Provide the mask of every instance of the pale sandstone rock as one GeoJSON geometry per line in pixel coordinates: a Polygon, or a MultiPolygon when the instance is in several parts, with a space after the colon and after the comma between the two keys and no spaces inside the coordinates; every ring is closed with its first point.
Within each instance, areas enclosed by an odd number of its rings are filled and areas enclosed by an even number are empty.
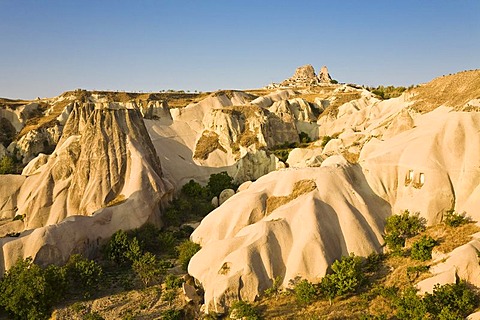
{"type": "Polygon", "coordinates": [[[322,66],[321,70],[318,76],[320,82],[323,83],[331,83],[332,79],[328,71],[328,69],[326,66],[322,66]]]}
{"type": "MultiPolygon", "coordinates": [[[[173,188],[169,181],[164,178],[159,160],[149,138],[138,109],[106,108],[102,105],[89,103],[81,105],[75,105],[55,151],[43,165],[39,163],[33,166],[34,174],[25,178],[19,191],[11,202],[16,201],[17,209],[16,214],[25,216],[24,223],[14,231],[20,232],[24,229],[34,229],[30,232],[24,232],[17,238],[6,238],[1,240],[3,252],[3,260],[2,270],[8,269],[18,258],[33,257],[34,261],[41,264],[65,262],[72,253],[82,253],[88,255],[96,251],[101,243],[119,229],[127,230],[138,227],[149,221],[161,225],[160,210],[170,197],[173,188]],[[116,200],[116,204],[106,205],[112,200],[116,200]]],[[[9,199],[1,195],[0,203],[9,199]]]]}
{"type": "Polygon", "coordinates": [[[457,280],[456,268],[453,267],[448,270],[444,271],[424,280],[423,280],[416,284],[416,287],[419,289],[418,294],[423,295],[426,293],[433,293],[433,290],[437,284],[438,285],[455,284],[457,280]]]}
{"type": "Polygon", "coordinates": [[[244,182],[238,187],[237,191],[238,192],[236,193],[241,192],[248,189],[251,185],[254,182],[250,181],[246,181],[244,182]]]}
{"type": "Polygon", "coordinates": [[[211,199],[211,203],[215,209],[216,208],[219,206],[219,201],[218,196],[217,198],[216,196],[211,199]]]}
{"type": "Polygon", "coordinates": [[[390,212],[389,205],[374,194],[365,182],[360,167],[342,164],[335,167],[292,169],[273,172],[257,180],[247,189],[235,195],[220,207],[207,216],[192,235],[192,240],[201,244],[202,248],[192,259],[189,265],[189,272],[205,287],[205,300],[209,311],[222,311],[225,306],[238,299],[252,300],[270,286],[274,277],[281,276],[285,287],[290,279],[300,276],[317,283],[325,273],[329,264],[341,256],[354,252],[359,255],[367,255],[372,252],[379,250],[382,242],[383,221],[390,212]],[[300,196],[267,215],[266,202],[270,196],[284,196],[290,194],[295,182],[306,179],[315,181],[318,189],[300,196]]]}
{"type": "Polygon", "coordinates": [[[25,180],[25,176],[15,175],[0,175],[0,220],[10,220],[14,218],[16,214],[18,204],[17,199],[20,189],[25,180]]]}
{"type": "Polygon", "coordinates": [[[480,189],[477,184],[480,180],[480,172],[477,165],[480,161],[480,154],[477,147],[480,143],[480,135],[477,129],[480,125],[480,114],[474,113],[454,112],[448,108],[438,108],[432,112],[416,117],[415,122],[416,127],[401,133],[383,142],[373,138],[362,150],[359,161],[372,188],[380,196],[391,204],[394,214],[407,209],[411,212],[418,212],[427,219],[430,224],[440,222],[444,213],[448,210],[453,209],[458,212],[465,212],[477,221],[480,217],[479,208],[480,189]]]}
{"type": "Polygon", "coordinates": [[[17,159],[21,159],[24,164],[28,163],[30,161],[40,153],[45,153],[54,149],[62,133],[62,128],[57,125],[50,127],[43,127],[29,131],[18,140],[11,143],[8,148],[9,153],[16,157],[17,159]]]}
{"type": "Polygon", "coordinates": [[[219,196],[219,205],[221,205],[235,194],[235,191],[232,189],[226,189],[222,191],[219,196]]]}

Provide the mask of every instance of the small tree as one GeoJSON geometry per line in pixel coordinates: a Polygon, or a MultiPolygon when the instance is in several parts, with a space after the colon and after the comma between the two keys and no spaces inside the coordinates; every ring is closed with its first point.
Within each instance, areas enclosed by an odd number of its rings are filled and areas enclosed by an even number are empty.
{"type": "Polygon", "coordinates": [[[64,280],[64,276],[58,267],[52,267],[46,272],[33,262],[30,257],[25,260],[20,260],[7,271],[0,282],[0,305],[16,319],[48,319],[53,305],[59,301],[62,296],[65,285],[64,280]]]}
{"type": "Polygon", "coordinates": [[[102,267],[94,261],[85,258],[80,255],[76,254],[70,257],[68,262],[64,267],[66,277],[71,289],[75,291],[80,291],[85,298],[89,297],[98,290],[103,273],[102,267]]]}
{"type": "Polygon", "coordinates": [[[191,258],[201,249],[200,245],[189,240],[187,240],[183,242],[178,246],[177,245],[177,250],[179,254],[178,258],[181,265],[184,270],[186,271],[191,258]]]}
{"type": "Polygon", "coordinates": [[[219,196],[222,191],[226,189],[235,189],[235,185],[233,183],[233,178],[228,175],[226,171],[224,171],[217,174],[213,174],[211,175],[207,184],[207,188],[209,193],[211,197],[219,196]]]}
{"type": "Polygon", "coordinates": [[[427,293],[424,298],[426,308],[431,314],[438,315],[443,314],[444,319],[449,314],[457,315],[456,319],[464,319],[469,314],[473,312],[478,305],[478,299],[473,292],[468,286],[464,280],[455,284],[449,284],[441,286],[437,285],[435,286],[432,294],[427,293]]]}
{"type": "Polygon", "coordinates": [[[341,260],[337,260],[331,265],[332,273],[327,275],[321,280],[320,286],[322,293],[331,301],[336,296],[341,296],[346,294],[355,292],[364,282],[365,280],[362,270],[362,259],[352,254],[350,256],[342,257],[341,260]]]}
{"type": "Polygon", "coordinates": [[[458,213],[453,210],[450,210],[445,213],[444,217],[444,222],[447,226],[454,227],[458,227],[470,221],[469,220],[468,218],[467,218],[465,213],[461,214],[458,213]]]}
{"type": "Polygon", "coordinates": [[[420,240],[417,241],[413,243],[411,251],[411,257],[416,260],[424,261],[429,260],[432,258],[432,250],[433,248],[436,244],[436,242],[432,237],[423,235],[420,240]]]}
{"type": "Polygon", "coordinates": [[[126,232],[122,230],[118,230],[118,231],[114,233],[104,249],[106,258],[120,265],[129,264],[138,259],[139,259],[142,253],[138,240],[134,236],[131,240],[126,232]]]}
{"type": "Polygon", "coordinates": [[[0,160],[0,174],[11,174],[15,173],[15,164],[14,159],[8,156],[3,156],[0,160]]]}
{"type": "Polygon", "coordinates": [[[195,180],[190,180],[189,182],[182,187],[181,192],[185,195],[191,198],[198,198],[196,199],[208,197],[207,196],[208,192],[206,188],[202,187],[199,183],[194,181],[195,180]]]}
{"type": "Polygon", "coordinates": [[[317,292],[313,284],[308,281],[309,280],[303,279],[296,284],[294,288],[295,297],[297,301],[298,302],[302,304],[308,304],[315,300],[317,296],[317,292]]]}
{"type": "Polygon", "coordinates": [[[162,273],[162,269],[160,268],[159,263],[155,255],[149,252],[147,252],[138,259],[134,261],[132,267],[137,276],[142,282],[146,287],[153,281],[162,273]]]}
{"type": "Polygon", "coordinates": [[[252,305],[247,302],[243,301],[237,301],[232,304],[230,311],[230,318],[233,319],[257,320],[261,319],[261,318],[258,312],[252,305]]]}
{"type": "Polygon", "coordinates": [[[418,213],[411,215],[407,209],[404,212],[398,215],[393,215],[386,219],[385,232],[384,239],[387,246],[394,252],[400,252],[405,245],[406,239],[412,237],[416,235],[420,232],[425,230],[426,221],[424,218],[420,218],[418,213]]]}
{"type": "Polygon", "coordinates": [[[413,320],[421,320],[426,319],[427,313],[427,309],[421,298],[417,294],[417,290],[412,287],[406,289],[399,299],[396,301],[397,313],[396,315],[398,319],[413,320]]]}

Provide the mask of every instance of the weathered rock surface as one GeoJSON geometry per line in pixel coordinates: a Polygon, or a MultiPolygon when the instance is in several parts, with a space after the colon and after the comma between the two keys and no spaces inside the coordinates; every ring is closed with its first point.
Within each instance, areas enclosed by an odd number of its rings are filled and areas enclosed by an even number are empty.
{"type": "MultiPolygon", "coordinates": [[[[480,172],[478,168],[480,137],[480,114],[476,112],[459,112],[452,108],[439,107],[428,113],[420,114],[411,108],[411,101],[404,95],[398,98],[380,101],[363,91],[361,97],[341,105],[328,121],[324,115],[319,118],[319,135],[336,136],[322,149],[293,150],[289,159],[292,164],[303,167],[309,159],[316,159],[322,164],[317,168],[288,169],[270,173],[251,184],[248,189],[238,193],[206,217],[192,235],[192,240],[201,244],[202,248],[191,260],[189,271],[204,287],[207,310],[222,312],[233,301],[240,299],[253,301],[263,290],[270,287],[274,278],[280,276],[285,287],[289,280],[299,276],[317,283],[324,275],[329,264],[341,256],[353,252],[360,256],[381,249],[384,218],[404,210],[420,213],[431,225],[440,222],[447,211],[465,212],[475,220],[480,220],[480,172]],[[355,149],[360,154],[356,164],[351,164],[339,155],[322,160],[322,155],[339,154],[355,149]],[[310,180],[315,181],[315,188],[300,192],[298,182],[310,180]]],[[[453,267],[457,276],[476,284],[480,278],[478,260],[478,239],[453,251],[444,262],[432,269],[437,277],[420,284],[423,291],[428,291],[436,283],[449,283],[454,278],[453,267]]],[[[285,102],[276,102],[283,116],[288,115],[285,102]]]]}
{"type": "Polygon", "coordinates": [[[321,84],[330,84],[332,80],[329,74],[327,67],[325,66],[322,67],[320,72],[317,77],[317,75],[312,65],[309,64],[296,68],[294,75],[290,78],[285,80],[276,86],[285,87],[298,87],[313,86],[317,86],[321,84]]]}
{"type": "Polygon", "coordinates": [[[382,242],[383,221],[390,212],[389,205],[373,193],[366,183],[360,167],[345,164],[336,164],[319,168],[293,169],[271,173],[257,180],[247,189],[238,193],[206,217],[192,235],[192,240],[201,244],[202,248],[192,259],[189,265],[189,273],[201,282],[205,289],[205,301],[210,311],[222,312],[225,306],[238,299],[252,300],[272,284],[272,279],[279,276],[283,279],[283,284],[287,285],[289,280],[299,276],[315,282],[322,278],[329,265],[341,256],[354,252],[359,255],[367,255],[372,252],[379,250],[382,242]],[[314,188],[303,188],[312,183],[314,188]]]}
{"type": "Polygon", "coordinates": [[[63,135],[52,155],[47,157],[43,156],[30,169],[26,170],[27,175],[15,196],[1,194],[0,202],[13,203],[5,206],[7,212],[16,202],[15,215],[24,217],[24,222],[17,226],[17,232],[29,229],[34,231],[24,232],[17,238],[5,238],[1,240],[3,251],[3,264],[0,268],[7,268],[19,258],[32,256],[35,262],[43,264],[65,262],[71,254],[79,252],[88,254],[95,250],[101,242],[118,229],[130,229],[138,227],[148,221],[161,225],[160,209],[170,196],[173,186],[164,178],[158,157],[149,138],[138,109],[128,109],[117,106],[113,108],[91,103],[75,105],[63,131],[63,135]]]}

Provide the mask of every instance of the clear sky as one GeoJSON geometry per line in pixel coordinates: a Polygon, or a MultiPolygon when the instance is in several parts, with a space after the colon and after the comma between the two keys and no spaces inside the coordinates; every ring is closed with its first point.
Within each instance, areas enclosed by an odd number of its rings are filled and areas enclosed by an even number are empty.
{"type": "Polygon", "coordinates": [[[438,76],[463,70],[480,68],[480,0],[429,0],[327,1],[197,0],[193,1],[53,0],[0,0],[0,97],[21,98],[49,97],[78,88],[103,90],[154,91],[173,89],[195,90],[242,89],[259,87],[290,77],[298,65],[311,64],[318,70],[326,64],[333,78],[343,82],[371,85],[409,85],[428,81],[438,76]]]}

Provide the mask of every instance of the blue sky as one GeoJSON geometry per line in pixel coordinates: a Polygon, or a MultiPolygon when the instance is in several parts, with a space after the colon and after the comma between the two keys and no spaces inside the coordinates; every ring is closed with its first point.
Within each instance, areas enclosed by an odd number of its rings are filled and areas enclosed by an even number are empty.
{"type": "Polygon", "coordinates": [[[327,65],[333,78],[340,81],[371,85],[407,85],[425,82],[438,76],[463,70],[480,68],[480,0],[352,1],[262,1],[238,0],[172,1],[42,0],[0,0],[0,97],[21,98],[50,97],[75,88],[104,90],[155,91],[174,89],[194,90],[241,89],[260,87],[290,77],[297,66],[310,63],[319,71],[322,65],[327,65]]]}

